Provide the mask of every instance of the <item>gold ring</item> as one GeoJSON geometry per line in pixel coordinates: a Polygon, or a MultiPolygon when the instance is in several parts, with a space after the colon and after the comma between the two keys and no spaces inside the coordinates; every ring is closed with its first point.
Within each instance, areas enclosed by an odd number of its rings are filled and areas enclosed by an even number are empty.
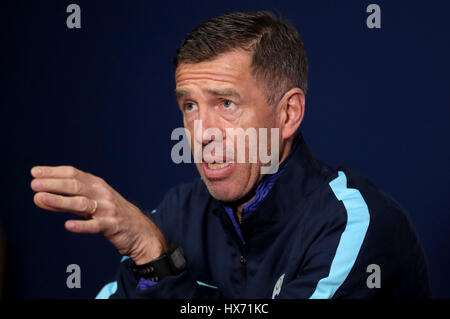
{"type": "Polygon", "coordinates": [[[98,206],[98,203],[95,199],[94,201],[94,207],[91,212],[90,214],[92,214],[90,215],[94,214],[98,206]]]}

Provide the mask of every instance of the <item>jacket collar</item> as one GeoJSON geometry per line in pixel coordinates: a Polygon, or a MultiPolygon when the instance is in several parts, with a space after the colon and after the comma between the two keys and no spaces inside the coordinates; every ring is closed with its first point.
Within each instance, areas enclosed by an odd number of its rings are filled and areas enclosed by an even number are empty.
{"type": "MultiPolygon", "coordinates": [[[[316,159],[304,139],[303,135],[299,132],[298,136],[294,142],[293,147],[287,159],[280,164],[280,168],[277,173],[263,178],[257,188],[264,192],[260,198],[256,198],[245,206],[242,216],[241,227],[245,237],[250,235],[255,231],[261,231],[265,228],[277,224],[287,222],[292,214],[296,211],[297,206],[303,202],[309,194],[325,182],[335,171],[320,161],[316,159]]],[[[224,208],[223,203],[211,197],[212,201],[213,209],[223,215],[229,215],[224,208]]]]}

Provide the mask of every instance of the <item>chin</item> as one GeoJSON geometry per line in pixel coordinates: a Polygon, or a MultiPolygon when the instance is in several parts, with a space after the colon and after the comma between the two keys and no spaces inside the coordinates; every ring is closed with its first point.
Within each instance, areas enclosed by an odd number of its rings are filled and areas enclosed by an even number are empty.
{"type": "Polygon", "coordinates": [[[216,174],[212,174],[211,172],[205,172],[205,168],[203,164],[199,169],[200,174],[209,192],[215,199],[226,202],[234,202],[238,201],[246,195],[251,190],[252,180],[248,167],[244,167],[237,165],[233,165],[232,170],[223,176],[216,177],[216,174]]]}
{"type": "Polygon", "coordinates": [[[232,202],[237,201],[243,197],[246,194],[245,189],[245,185],[241,185],[241,183],[235,181],[219,180],[210,180],[203,178],[206,185],[211,196],[218,200],[225,202],[232,202]]]}
{"type": "Polygon", "coordinates": [[[236,201],[243,196],[241,192],[237,191],[235,187],[233,187],[232,183],[225,181],[212,181],[204,180],[210,194],[216,199],[221,201],[228,202],[236,201]]]}

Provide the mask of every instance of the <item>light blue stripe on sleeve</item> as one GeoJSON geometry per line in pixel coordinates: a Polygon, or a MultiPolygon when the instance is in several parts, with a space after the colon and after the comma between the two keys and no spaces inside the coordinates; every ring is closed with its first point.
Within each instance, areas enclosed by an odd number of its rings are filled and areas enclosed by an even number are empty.
{"type": "Polygon", "coordinates": [[[342,201],[347,213],[347,223],[338,245],[335,256],[331,264],[329,275],[319,281],[314,292],[309,299],[327,299],[332,298],[334,294],[346,279],[352,268],[358,255],[366,234],[370,220],[370,216],[367,204],[358,189],[347,188],[347,179],[344,172],[338,171],[338,177],[329,183],[329,184],[337,199],[342,201]]]}
{"type": "Polygon", "coordinates": [[[197,283],[198,285],[208,287],[214,289],[218,289],[218,287],[208,284],[205,283],[200,281],[197,281],[197,283]]]}
{"type": "Polygon", "coordinates": [[[117,282],[115,281],[110,283],[109,283],[103,287],[96,297],[95,299],[109,299],[111,295],[115,293],[117,290],[117,282]]]}

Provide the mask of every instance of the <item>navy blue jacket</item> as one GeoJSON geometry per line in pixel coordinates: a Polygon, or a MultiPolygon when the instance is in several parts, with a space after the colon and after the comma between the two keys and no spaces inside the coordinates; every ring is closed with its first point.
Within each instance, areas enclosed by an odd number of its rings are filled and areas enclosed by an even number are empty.
{"type": "Polygon", "coordinates": [[[158,208],[148,215],[162,231],[168,243],[180,243],[188,262],[187,270],[178,276],[166,277],[158,283],[144,288],[138,286],[139,278],[135,278],[131,270],[132,260],[123,257],[116,280],[103,288],[97,298],[322,298],[366,298],[389,297],[422,298],[430,296],[427,266],[422,247],[403,209],[391,198],[366,179],[353,171],[342,167],[334,169],[316,159],[301,135],[288,162],[268,193],[251,213],[244,215],[239,225],[240,237],[232,220],[226,212],[222,203],[211,196],[202,180],[198,179],[191,183],[177,186],[169,191],[158,208]]]}

